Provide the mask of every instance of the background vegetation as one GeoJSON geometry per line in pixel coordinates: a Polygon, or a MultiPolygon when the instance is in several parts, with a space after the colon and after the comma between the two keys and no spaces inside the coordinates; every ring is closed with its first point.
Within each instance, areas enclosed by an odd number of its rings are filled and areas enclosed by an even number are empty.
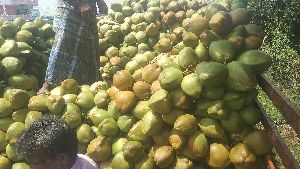
{"type": "MultiPolygon", "coordinates": [[[[273,59],[273,64],[266,74],[281,91],[300,109],[300,0],[250,0],[249,3],[251,9],[253,9],[253,22],[261,26],[265,30],[266,36],[262,50],[271,55],[273,59]]],[[[259,100],[267,111],[271,119],[273,120],[284,139],[296,158],[300,161],[300,143],[299,136],[297,137],[295,133],[287,123],[283,117],[264,93],[261,91],[259,96],[259,100]]],[[[284,168],[275,152],[274,158],[278,168],[284,168]]]]}

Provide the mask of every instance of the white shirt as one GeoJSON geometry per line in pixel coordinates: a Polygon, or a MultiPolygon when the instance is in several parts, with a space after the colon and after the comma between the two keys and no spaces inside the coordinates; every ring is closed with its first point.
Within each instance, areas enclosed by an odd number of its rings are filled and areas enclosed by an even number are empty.
{"type": "Polygon", "coordinates": [[[71,169],[98,169],[97,164],[91,159],[87,156],[82,154],[77,154],[77,158],[75,163],[71,169]]]}

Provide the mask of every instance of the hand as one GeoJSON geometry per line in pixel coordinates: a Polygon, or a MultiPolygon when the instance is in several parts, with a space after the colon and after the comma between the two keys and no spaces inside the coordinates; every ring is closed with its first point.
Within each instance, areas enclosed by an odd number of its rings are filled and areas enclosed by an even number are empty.
{"type": "Polygon", "coordinates": [[[98,7],[100,15],[101,14],[105,14],[106,16],[108,12],[108,8],[106,4],[103,0],[99,0],[98,3],[98,7]]]}

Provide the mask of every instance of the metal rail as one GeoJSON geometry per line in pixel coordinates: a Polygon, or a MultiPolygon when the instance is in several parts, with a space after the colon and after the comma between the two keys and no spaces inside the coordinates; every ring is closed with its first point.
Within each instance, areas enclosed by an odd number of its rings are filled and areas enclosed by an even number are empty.
{"type": "Polygon", "coordinates": [[[257,78],[259,85],[268,96],[273,103],[276,107],[282,114],[286,120],[291,126],[294,129],[298,136],[300,136],[300,110],[290,102],[288,98],[281,93],[271,82],[267,77],[263,75],[259,75],[257,78]]]}
{"type": "MultiPolygon", "coordinates": [[[[259,85],[267,95],[273,103],[277,109],[281,112],[284,117],[291,126],[294,129],[298,136],[300,136],[300,113],[299,109],[294,106],[289,100],[289,99],[282,94],[271,82],[267,77],[263,75],[259,75],[257,78],[259,85]]],[[[263,114],[262,123],[264,126],[272,143],[276,150],[280,158],[286,169],[300,169],[300,165],[293,155],[281,136],[276,127],[272,121],[268,116],[261,104],[257,101],[254,105],[259,108],[263,114]]]]}
{"type": "Polygon", "coordinates": [[[255,106],[259,108],[263,114],[262,123],[269,136],[270,140],[275,148],[280,158],[286,169],[300,169],[300,165],[299,164],[284,141],[273,122],[272,121],[268,116],[266,112],[262,106],[259,102],[255,102],[255,106]]]}

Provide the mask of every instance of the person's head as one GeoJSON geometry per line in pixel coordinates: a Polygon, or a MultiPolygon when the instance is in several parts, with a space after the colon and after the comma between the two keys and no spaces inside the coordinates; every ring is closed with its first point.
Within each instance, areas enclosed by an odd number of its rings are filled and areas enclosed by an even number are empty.
{"type": "Polygon", "coordinates": [[[75,132],[67,125],[62,122],[58,119],[52,116],[45,116],[34,122],[18,137],[16,145],[16,151],[17,155],[27,163],[30,167],[30,169],[70,169],[75,162],[77,157],[78,143],[75,132]]]}

